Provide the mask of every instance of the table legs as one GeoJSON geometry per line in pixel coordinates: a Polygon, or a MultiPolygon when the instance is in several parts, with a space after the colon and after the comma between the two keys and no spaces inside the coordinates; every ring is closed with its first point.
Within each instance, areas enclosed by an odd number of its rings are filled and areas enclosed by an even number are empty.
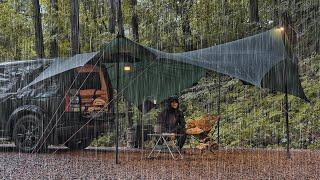
{"type": "MultiPolygon", "coordinates": [[[[171,156],[174,160],[179,159],[175,157],[173,153],[167,140],[162,136],[160,136],[152,150],[148,156],[148,158],[151,158],[151,156],[155,150],[155,149],[158,145],[161,139],[162,141],[163,139],[163,143],[169,151],[171,156]]],[[[177,151],[180,157],[180,159],[183,159],[183,157],[179,149],[175,143],[173,143],[172,146],[174,149],[175,150],[177,151]]],[[[160,153],[163,150],[161,149],[160,149],[155,157],[158,157],[160,153]]]]}
{"type": "MultiPolygon", "coordinates": [[[[150,158],[155,149],[159,143],[161,139],[162,136],[160,137],[159,138],[154,146],[152,150],[148,156],[148,158],[150,158]]],[[[162,150],[158,151],[160,152],[162,150]]],[[[158,156],[157,154],[156,158],[158,156]]],[[[158,154],[159,154],[159,153],[158,153],[158,154]]]]}

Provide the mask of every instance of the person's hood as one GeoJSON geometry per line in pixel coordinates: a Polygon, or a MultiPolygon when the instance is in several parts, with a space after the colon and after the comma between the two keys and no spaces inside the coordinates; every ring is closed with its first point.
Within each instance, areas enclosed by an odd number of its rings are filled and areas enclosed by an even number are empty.
{"type": "Polygon", "coordinates": [[[169,110],[174,111],[179,109],[180,105],[180,104],[179,100],[177,96],[173,96],[169,98],[168,99],[166,102],[166,110],[169,110]],[[171,106],[171,103],[174,101],[178,102],[178,108],[177,109],[173,109],[171,106]]]}

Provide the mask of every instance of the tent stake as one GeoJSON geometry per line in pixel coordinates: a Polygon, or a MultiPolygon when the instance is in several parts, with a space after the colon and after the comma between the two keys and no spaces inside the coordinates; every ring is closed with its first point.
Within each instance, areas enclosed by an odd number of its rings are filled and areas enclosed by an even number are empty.
{"type": "Polygon", "coordinates": [[[116,102],[116,164],[119,164],[119,133],[119,94],[120,96],[119,89],[119,75],[120,77],[119,69],[120,71],[119,63],[120,59],[119,52],[119,40],[120,36],[118,34],[117,39],[117,46],[118,44],[117,51],[117,70],[116,89],[117,93],[116,102]]]}

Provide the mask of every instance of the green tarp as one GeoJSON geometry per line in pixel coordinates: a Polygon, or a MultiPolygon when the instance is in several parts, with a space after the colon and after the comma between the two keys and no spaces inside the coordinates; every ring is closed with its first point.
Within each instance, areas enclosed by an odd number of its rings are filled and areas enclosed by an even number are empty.
{"type": "Polygon", "coordinates": [[[61,73],[88,63],[94,64],[99,61],[106,67],[110,76],[113,87],[116,87],[116,62],[120,62],[120,82],[119,87],[126,99],[135,104],[140,106],[144,99],[153,100],[159,102],[171,95],[177,94],[182,90],[191,86],[204,76],[206,70],[211,70],[240,79],[261,88],[267,88],[273,91],[277,91],[284,92],[286,83],[288,88],[288,93],[301,98],[307,100],[302,88],[299,78],[297,60],[288,55],[282,39],[282,33],[280,29],[273,29],[260,34],[224,44],[194,51],[179,53],[169,53],[163,52],[141,45],[126,38],[122,37],[117,38],[103,46],[99,52],[93,53],[89,53],[77,55],[65,61],[56,61],[28,86],[33,85],[52,76],[57,72],[61,73]],[[124,66],[130,66],[132,70],[128,72],[124,71],[124,66]]]}

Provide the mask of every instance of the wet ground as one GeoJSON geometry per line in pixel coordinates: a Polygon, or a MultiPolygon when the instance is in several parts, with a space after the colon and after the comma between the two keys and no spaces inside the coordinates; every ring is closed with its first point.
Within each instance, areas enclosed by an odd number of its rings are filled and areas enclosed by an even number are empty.
{"type": "Polygon", "coordinates": [[[1,179],[97,179],[320,179],[320,151],[298,150],[291,151],[292,158],[287,160],[285,151],[281,150],[242,149],[236,149],[230,150],[225,149],[213,152],[201,153],[188,151],[183,153],[184,159],[175,161],[165,154],[156,159],[146,159],[148,152],[121,151],[120,156],[120,164],[115,164],[115,158],[114,153],[106,151],[102,149],[98,151],[91,150],[77,151],[72,152],[67,149],[60,149],[55,148],[46,153],[38,154],[27,154],[16,152],[13,148],[7,147],[0,150],[0,175],[1,179]]]}

